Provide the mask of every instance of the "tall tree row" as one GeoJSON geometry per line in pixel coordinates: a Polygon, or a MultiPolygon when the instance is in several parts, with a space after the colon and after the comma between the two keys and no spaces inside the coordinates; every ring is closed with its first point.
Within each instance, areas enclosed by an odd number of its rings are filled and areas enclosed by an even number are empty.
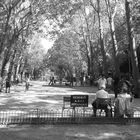
{"type": "Polygon", "coordinates": [[[139,0],[130,1],[126,0],[56,0],[58,1],[50,0],[45,1],[43,0],[12,0],[10,1],[6,0],[3,2],[0,1],[0,57],[0,71],[1,77],[5,77],[7,71],[13,73],[15,78],[18,73],[22,74],[25,70],[30,69],[31,73],[37,73],[46,67],[51,69],[54,71],[56,68],[56,73],[62,72],[61,74],[71,75],[73,72],[78,74],[83,72],[92,77],[101,73],[107,74],[110,70],[115,73],[120,74],[122,71],[121,65],[126,62],[129,63],[129,73],[134,77],[136,97],[139,97],[139,80],[138,57],[139,55],[136,51],[138,46],[136,38],[139,33],[138,18],[139,12],[138,8],[140,4],[139,0]],[[43,57],[41,56],[42,50],[39,43],[39,38],[45,38],[49,37],[54,40],[54,46],[49,50],[47,55],[43,54],[43,57]],[[34,54],[36,54],[39,58],[37,60],[34,54]],[[37,33],[37,41],[34,40],[37,33]]]}
{"type": "Polygon", "coordinates": [[[5,78],[9,72],[10,76],[9,78],[11,78],[11,76],[13,76],[15,80],[17,74],[19,74],[23,72],[24,64],[25,64],[24,61],[26,58],[25,52],[28,46],[29,46],[28,41],[29,43],[28,39],[33,33],[33,29],[36,27],[38,27],[37,22],[38,24],[38,20],[36,20],[35,13],[34,9],[36,5],[35,4],[32,8],[31,6],[31,2],[27,0],[27,1],[18,0],[12,1],[7,1],[7,0],[2,3],[0,3],[0,19],[1,17],[0,24],[0,32],[1,36],[0,41],[0,55],[1,59],[0,63],[1,63],[0,73],[2,78],[5,79],[5,78]],[[35,27],[34,24],[34,23],[36,23],[35,27]]]}
{"type": "Polygon", "coordinates": [[[125,0],[125,4],[126,20],[127,28],[128,44],[128,48],[129,46],[131,60],[132,68],[133,78],[134,76],[135,91],[136,97],[140,97],[140,83],[139,79],[140,81],[138,66],[138,59],[136,49],[136,45],[135,34],[136,33],[132,32],[133,27],[132,26],[130,14],[131,14],[130,11],[131,13],[130,8],[130,2],[129,4],[128,0],[125,0]]]}
{"type": "MultiPolygon", "coordinates": [[[[81,0],[77,1],[79,5],[79,9],[75,10],[74,15],[72,19],[71,29],[68,21],[66,25],[64,21],[63,23],[63,29],[69,28],[70,29],[74,31],[77,35],[79,39],[79,47],[82,42],[81,48],[83,45],[85,48],[85,52],[87,61],[88,70],[88,74],[95,73],[92,71],[95,71],[96,67],[100,67],[100,65],[103,69],[102,73],[103,71],[107,76],[109,62],[113,61],[113,71],[118,74],[120,74],[120,70],[119,66],[121,61],[123,61],[123,58],[120,62],[121,57],[120,56],[128,57],[128,60],[130,56],[131,58],[131,62],[129,62],[129,72],[131,75],[131,68],[133,73],[132,74],[135,80],[136,91],[135,89],[135,91],[137,95],[139,91],[138,86],[138,79],[135,78],[139,75],[137,62],[136,57],[137,59],[136,52],[136,48],[132,50],[132,47],[128,55],[129,56],[126,56],[125,52],[129,50],[130,46],[128,49],[127,44],[128,44],[134,47],[135,43],[133,38],[131,37],[130,39],[130,35],[133,36],[130,33],[132,29],[132,22],[130,22],[132,16],[131,14],[135,8],[128,9],[126,5],[127,2],[122,0],[114,0],[116,1],[110,0],[101,1],[95,0],[84,1],[86,0],[79,1],[81,0]],[[97,51],[95,50],[100,50],[96,56],[93,53],[97,51]],[[123,33],[125,34],[121,34],[120,31],[123,33]],[[98,56],[98,59],[95,58],[98,56]]],[[[63,14],[59,14],[59,17],[65,17],[61,15],[63,14]]],[[[133,4],[128,5],[132,7],[133,4]]],[[[139,3],[137,0],[137,4],[139,3]]]]}

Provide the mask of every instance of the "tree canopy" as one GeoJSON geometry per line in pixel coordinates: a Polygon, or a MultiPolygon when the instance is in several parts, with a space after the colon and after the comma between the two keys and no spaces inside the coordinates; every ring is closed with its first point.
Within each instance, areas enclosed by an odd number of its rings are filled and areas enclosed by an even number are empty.
{"type": "Polygon", "coordinates": [[[127,1],[129,0],[51,0],[6,0],[4,1],[0,0],[0,67],[1,77],[5,77],[10,72],[15,78],[17,74],[22,74],[26,72],[39,74],[47,69],[49,69],[61,77],[70,76],[74,73],[78,76],[82,73],[94,77],[103,72],[106,76],[109,71],[113,73],[127,72],[134,76],[137,83],[138,79],[136,77],[135,73],[139,73],[140,66],[138,65],[140,62],[139,45],[140,35],[140,4],[139,0],[127,1]],[[42,49],[40,42],[41,38],[46,38],[54,41],[53,47],[49,49],[47,53],[42,49]],[[127,70],[123,66],[127,65],[127,70]]]}

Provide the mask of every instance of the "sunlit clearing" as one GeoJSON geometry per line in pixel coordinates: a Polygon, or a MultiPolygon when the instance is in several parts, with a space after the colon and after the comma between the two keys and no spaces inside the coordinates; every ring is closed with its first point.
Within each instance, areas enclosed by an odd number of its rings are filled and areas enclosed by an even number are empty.
{"type": "Polygon", "coordinates": [[[52,100],[47,100],[46,102],[54,104],[60,103],[58,101],[52,100]]]}
{"type": "Polygon", "coordinates": [[[41,38],[41,43],[43,47],[46,51],[47,53],[48,49],[50,49],[53,45],[53,41],[46,40],[45,38],[41,38]]]}
{"type": "Polygon", "coordinates": [[[1,128],[6,128],[8,126],[6,125],[1,124],[0,127],[1,128]]]}
{"type": "Polygon", "coordinates": [[[110,137],[111,136],[116,136],[116,134],[114,133],[104,133],[104,136],[110,137]]]}
{"type": "Polygon", "coordinates": [[[79,133],[74,135],[77,137],[87,137],[87,135],[82,133],[79,133]]]}
{"type": "Polygon", "coordinates": [[[107,139],[107,140],[112,137],[123,137],[120,135],[115,134],[117,133],[104,133],[96,137],[97,140],[107,139]]]}

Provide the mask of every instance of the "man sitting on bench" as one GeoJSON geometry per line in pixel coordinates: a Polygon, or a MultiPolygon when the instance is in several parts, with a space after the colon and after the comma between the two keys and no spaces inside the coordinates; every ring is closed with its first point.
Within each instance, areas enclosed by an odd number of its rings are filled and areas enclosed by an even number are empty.
{"type": "Polygon", "coordinates": [[[111,99],[110,100],[109,95],[107,91],[105,91],[105,86],[101,86],[100,88],[96,93],[95,99],[92,104],[93,109],[94,113],[95,118],[96,117],[96,113],[97,109],[99,109],[103,110],[101,109],[105,110],[106,116],[107,117],[108,117],[110,112],[111,112],[111,101],[110,103],[111,99]]]}

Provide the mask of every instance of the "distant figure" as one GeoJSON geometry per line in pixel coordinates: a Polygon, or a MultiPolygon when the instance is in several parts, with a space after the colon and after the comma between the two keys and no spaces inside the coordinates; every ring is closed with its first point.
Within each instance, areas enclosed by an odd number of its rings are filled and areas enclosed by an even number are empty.
{"type": "Polygon", "coordinates": [[[59,77],[59,83],[61,87],[62,84],[62,77],[59,77]]]}
{"type": "Polygon", "coordinates": [[[91,76],[93,75],[89,76],[90,86],[94,85],[93,84],[93,76],[91,76]]]}
{"type": "Polygon", "coordinates": [[[114,81],[112,77],[111,78],[111,74],[109,74],[107,80],[107,89],[109,93],[111,89],[112,90],[113,89],[113,85],[114,81]]]}
{"type": "Polygon", "coordinates": [[[130,78],[131,88],[130,89],[134,97],[135,94],[134,89],[134,80],[132,76],[130,76],[130,78]]]}
{"type": "Polygon", "coordinates": [[[107,81],[104,75],[102,74],[98,81],[97,80],[98,85],[98,89],[101,89],[101,87],[105,87],[103,88],[106,89],[107,81]]]}
{"type": "Polygon", "coordinates": [[[70,78],[70,86],[74,87],[73,86],[73,82],[74,83],[73,79],[73,75],[71,75],[70,78]]]}
{"type": "Polygon", "coordinates": [[[50,76],[50,80],[49,85],[54,85],[54,76],[50,76]]]}
{"type": "Polygon", "coordinates": [[[30,81],[29,77],[26,77],[25,82],[25,91],[28,91],[29,89],[30,81]]]}
{"type": "Polygon", "coordinates": [[[52,77],[50,76],[49,80],[49,84],[48,85],[52,84],[51,83],[52,77]]]}
{"type": "Polygon", "coordinates": [[[83,86],[86,86],[86,76],[84,74],[83,79],[83,86]]]}
{"type": "Polygon", "coordinates": [[[20,84],[19,83],[19,75],[16,75],[16,85],[20,84]]]}
{"type": "Polygon", "coordinates": [[[80,79],[80,85],[83,86],[83,76],[81,74],[80,79]]]}
{"type": "Polygon", "coordinates": [[[8,93],[6,92],[10,93],[11,82],[9,76],[6,78],[6,91],[4,92],[8,93]]]}
{"type": "Polygon", "coordinates": [[[77,84],[76,74],[74,72],[73,77],[73,86],[76,86],[77,84]]]}

